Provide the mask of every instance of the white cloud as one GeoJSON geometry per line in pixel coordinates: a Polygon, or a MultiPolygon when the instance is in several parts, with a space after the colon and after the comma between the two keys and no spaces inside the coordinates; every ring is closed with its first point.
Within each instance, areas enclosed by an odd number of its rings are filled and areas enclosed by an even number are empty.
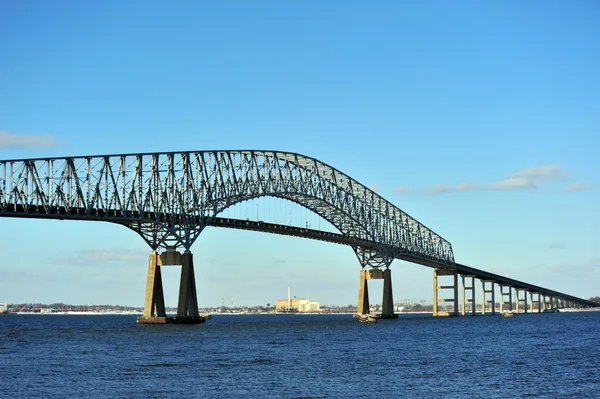
{"type": "Polygon", "coordinates": [[[557,164],[551,164],[553,165],[538,166],[534,166],[517,172],[512,175],[513,177],[522,178],[528,179],[528,180],[540,183],[548,181],[563,181],[568,179],[568,177],[562,170],[561,166],[557,164]]]}
{"type": "Polygon", "coordinates": [[[6,131],[0,131],[0,148],[30,147],[51,147],[55,145],[56,141],[52,136],[48,135],[22,135],[16,134],[6,131]]]}
{"type": "MultiPolygon", "coordinates": [[[[570,178],[563,170],[561,165],[557,164],[548,164],[550,165],[534,166],[514,172],[505,179],[497,181],[492,183],[480,185],[472,182],[465,182],[455,185],[438,184],[423,189],[422,192],[433,195],[450,193],[463,191],[486,190],[514,190],[537,189],[549,183],[555,183],[569,180],[570,178]]],[[[592,186],[586,183],[579,182],[564,186],[563,191],[570,192],[590,189],[592,186]]],[[[400,194],[408,191],[408,187],[402,186],[394,190],[394,194],[400,194]]]]}
{"type": "Polygon", "coordinates": [[[468,182],[464,182],[466,183],[462,183],[456,186],[456,190],[458,191],[462,191],[473,190],[478,188],[478,185],[474,183],[468,182]]]}
{"type": "Polygon", "coordinates": [[[566,246],[562,244],[557,243],[553,242],[555,243],[551,243],[549,246],[550,249],[562,249],[566,248],[566,246]]]}
{"type": "Polygon", "coordinates": [[[477,184],[470,182],[465,182],[459,184],[455,186],[450,186],[442,184],[436,185],[425,189],[425,192],[429,194],[438,194],[454,192],[459,191],[466,191],[473,190],[479,188],[477,184]]]}
{"type": "Polygon", "coordinates": [[[509,178],[486,185],[486,189],[527,189],[536,188],[548,182],[554,182],[568,180],[568,176],[563,172],[561,165],[555,164],[550,164],[552,165],[535,166],[513,173],[509,178]]]}
{"type": "Polygon", "coordinates": [[[572,191],[579,191],[586,190],[591,188],[591,185],[585,183],[577,182],[579,183],[574,183],[565,187],[564,190],[565,191],[571,192],[572,191]]]}
{"type": "Polygon", "coordinates": [[[538,187],[536,183],[527,178],[521,177],[513,177],[501,181],[489,184],[485,187],[488,189],[515,189],[534,188],[538,187]]]}
{"type": "Polygon", "coordinates": [[[393,193],[399,195],[397,194],[402,194],[410,190],[405,186],[401,186],[397,188],[393,191],[393,193]]]}
{"type": "Polygon", "coordinates": [[[429,194],[435,194],[448,193],[454,191],[452,187],[443,184],[439,184],[425,189],[425,192],[429,194]]]}

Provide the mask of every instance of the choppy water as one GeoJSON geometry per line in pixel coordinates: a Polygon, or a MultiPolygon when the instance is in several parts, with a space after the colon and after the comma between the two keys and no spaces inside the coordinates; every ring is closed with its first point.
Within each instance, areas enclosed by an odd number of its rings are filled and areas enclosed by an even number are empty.
{"type": "Polygon", "coordinates": [[[347,315],[308,316],[297,315],[217,316],[204,325],[136,325],[134,316],[0,315],[0,398],[339,398],[343,397],[418,398],[600,398],[600,312],[522,315],[513,318],[491,317],[433,318],[429,316],[410,316],[363,325],[347,315]]]}

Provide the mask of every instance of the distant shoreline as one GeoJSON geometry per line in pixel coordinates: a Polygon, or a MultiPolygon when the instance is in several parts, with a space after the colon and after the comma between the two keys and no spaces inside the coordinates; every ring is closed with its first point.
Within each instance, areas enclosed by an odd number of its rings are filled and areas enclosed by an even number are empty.
{"type": "MultiPolygon", "coordinates": [[[[139,316],[143,315],[143,312],[132,311],[116,312],[106,312],[74,311],[58,312],[16,312],[0,313],[0,315],[68,315],[72,316],[83,315],[120,315],[139,316]]],[[[309,315],[313,316],[330,315],[354,315],[354,312],[328,312],[310,313],[306,312],[290,313],[260,312],[256,313],[203,313],[213,316],[242,316],[265,315],[284,315],[288,316],[299,315],[309,315]]],[[[568,313],[573,312],[589,312],[600,311],[600,308],[593,308],[583,309],[562,309],[558,312],[568,313]]],[[[423,311],[425,312],[397,312],[396,315],[423,314],[432,314],[432,312],[423,311]]],[[[530,314],[545,313],[536,311],[525,313],[521,312],[520,314],[530,314]]],[[[496,310],[495,314],[500,314],[500,312],[496,310]]],[[[477,311],[478,316],[482,314],[477,311]]],[[[486,315],[491,313],[486,311],[486,315]]]]}

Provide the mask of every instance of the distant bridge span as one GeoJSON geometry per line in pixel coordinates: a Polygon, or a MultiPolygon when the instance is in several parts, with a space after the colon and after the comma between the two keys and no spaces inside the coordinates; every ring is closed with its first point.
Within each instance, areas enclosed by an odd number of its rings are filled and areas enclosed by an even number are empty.
{"type": "MultiPolygon", "coordinates": [[[[361,246],[367,248],[374,248],[377,244],[371,241],[355,239],[347,237],[341,234],[300,227],[290,226],[256,221],[217,217],[212,220],[208,226],[233,228],[237,229],[248,230],[313,239],[333,243],[352,246],[361,246]]],[[[457,273],[462,275],[471,276],[484,281],[493,281],[498,284],[511,287],[517,290],[525,290],[568,301],[578,301],[590,307],[598,307],[598,304],[573,296],[503,276],[457,263],[455,265],[457,273]]],[[[404,255],[397,258],[399,259],[435,268],[445,266],[433,261],[404,255]]]]}
{"type": "Polygon", "coordinates": [[[440,236],[368,188],[336,169],[316,159],[293,153],[274,151],[244,150],[153,153],[11,160],[0,161],[0,217],[32,217],[36,218],[105,221],[123,225],[138,233],[153,250],[150,260],[145,311],[146,319],[165,319],[160,266],[183,264],[178,320],[198,320],[192,257],[189,250],[204,228],[209,225],[267,231],[312,238],[341,243],[353,248],[363,268],[386,268],[386,274],[362,271],[359,299],[359,314],[369,309],[366,279],[371,278],[384,278],[384,306],[386,286],[391,300],[391,280],[389,266],[394,259],[402,259],[435,268],[434,277],[434,314],[438,303],[438,289],[437,276],[451,275],[455,276],[454,313],[458,310],[457,275],[468,273],[470,277],[485,278],[517,289],[522,289],[591,306],[587,301],[487,273],[455,263],[451,244],[440,236]],[[263,196],[270,196],[290,200],[316,213],[339,230],[340,234],[288,227],[284,229],[258,222],[244,225],[218,217],[221,212],[234,204],[263,196]],[[162,255],[154,252],[160,248],[167,250],[162,255]],[[183,255],[176,251],[179,247],[186,251],[183,255]]]}

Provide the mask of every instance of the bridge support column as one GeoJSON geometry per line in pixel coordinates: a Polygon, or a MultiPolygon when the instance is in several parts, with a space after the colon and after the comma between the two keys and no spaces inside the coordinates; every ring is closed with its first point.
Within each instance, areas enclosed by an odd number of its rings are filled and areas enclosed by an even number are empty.
{"type": "Polygon", "coordinates": [[[456,269],[434,269],[434,291],[433,312],[433,316],[458,316],[458,275],[456,269]],[[453,280],[453,285],[441,286],[438,283],[438,276],[450,276],[453,280]],[[447,289],[452,290],[453,298],[439,298],[439,289],[447,289]],[[447,302],[451,302],[453,303],[451,311],[439,311],[439,303],[445,303],[447,302]]]}
{"type": "Polygon", "coordinates": [[[392,286],[391,271],[388,267],[383,272],[383,279],[384,281],[383,288],[382,309],[381,318],[385,319],[396,318],[399,316],[394,313],[393,298],[392,286]]]}
{"type": "Polygon", "coordinates": [[[461,314],[464,316],[466,313],[466,303],[469,302],[471,303],[471,315],[475,315],[476,308],[475,297],[475,276],[471,275],[461,275],[462,285],[462,291],[461,314]],[[466,287],[465,281],[466,277],[471,279],[471,283],[470,287],[466,287]],[[466,297],[466,290],[470,291],[470,297],[468,300],[466,297]]]}
{"type": "Polygon", "coordinates": [[[195,281],[195,275],[193,265],[193,256],[190,251],[186,251],[181,257],[182,266],[177,315],[178,322],[193,323],[200,317],[198,311],[197,295],[195,281]]]}
{"type": "Polygon", "coordinates": [[[533,292],[529,291],[528,290],[529,296],[529,312],[532,313],[533,313],[533,306],[534,302],[533,297],[533,292]]]}
{"type": "Polygon", "coordinates": [[[523,303],[524,314],[528,312],[527,294],[529,292],[525,289],[519,289],[515,288],[516,300],[515,299],[516,309],[516,314],[520,313],[521,303],[523,303]],[[524,295],[523,295],[522,299],[520,294],[522,291],[524,295]]]}
{"type": "Polygon", "coordinates": [[[500,305],[500,313],[501,313],[505,312],[504,305],[508,304],[508,312],[512,312],[513,308],[512,297],[512,287],[507,285],[500,285],[501,298],[500,305]],[[506,297],[508,297],[508,302],[505,301],[506,297]],[[505,291],[505,288],[508,288],[508,291],[505,291]]]}
{"type": "Polygon", "coordinates": [[[495,299],[494,280],[481,280],[482,286],[482,309],[481,314],[485,316],[487,304],[491,304],[490,314],[495,315],[495,299]],[[490,289],[486,289],[486,284],[488,283],[492,284],[490,289]],[[491,300],[488,300],[486,294],[491,294],[491,300]]]}
{"type": "MultiPolygon", "coordinates": [[[[143,317],[142,318],[148,322],[153,321],[159,324],[163,319],[166,323],[166,315],[160,265],[160,256],[153,250],[149,256],[147,282],[145,300],[143,317]]],[[[138,321],[140,322],[141,317],[138,321]]]]}
{"type": "Polygon", "coordinates": [[[362,315],[369,314],[370,310],[368,291],[367,277],[368,271],[361,269],[360,272],[359,288],[358,299],[358,315],[362,315]]]}
{"type": "Polygon", "coordinates": [[[183,255],[171,248],[159,255],[155,250],[150,255],[149,262],[144,315],[137,319],[138,323],[147,324],[163,324],[170,323],[193,324],[201,323],[205,321],[204,317],[199,316],[198,311],[197,297],[193,264],[193,255],[187,250],[183,255]],[[160,268],[164,266],[171,266],[174,265],[181,265],[182,269],[181,276],[177,317],[167,317],[165,311],[163,289],[160,268]]]}

